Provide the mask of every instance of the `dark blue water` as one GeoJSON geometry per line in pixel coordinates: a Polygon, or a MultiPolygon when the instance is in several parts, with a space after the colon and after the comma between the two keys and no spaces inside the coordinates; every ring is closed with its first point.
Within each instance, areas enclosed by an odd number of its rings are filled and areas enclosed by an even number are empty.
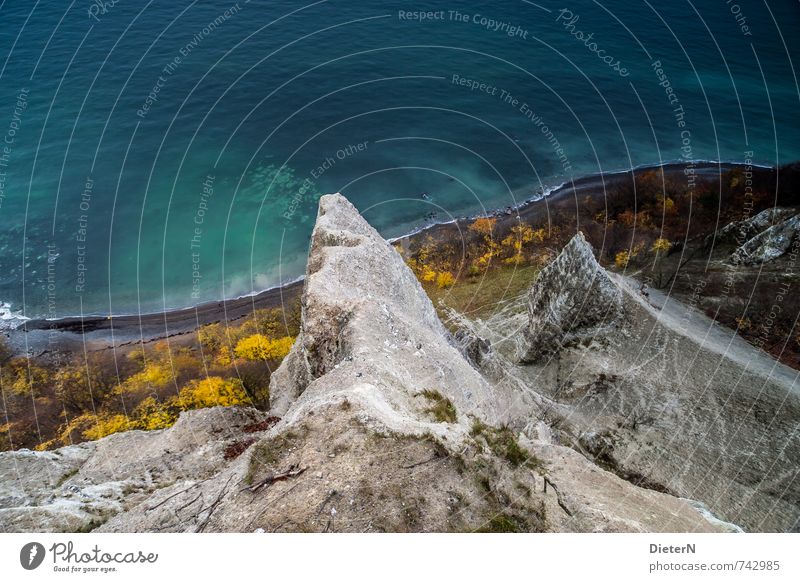
{"type": "Polygon", "coordinates": [[[87,0],[33,3],[7,0],[0,5],[0,140],[0,197],[0,300],[27,317],[146,312],[250,293],[302,275],[318,195],[342,190],[383,234],[391,237],[425,224],[426,217],[441,220],[509,204],[578,176],[679,159],[745,161],[774,165],[800,159],[797,70],[800,18],[797,2],[682,2],[527,3],[522,1],[425,3],[324,1],[311,4],[280,2],[137,2],[121,0],[103,7],[87,0]],[[421,22],[410,11],[442,11],[421,22]]]}

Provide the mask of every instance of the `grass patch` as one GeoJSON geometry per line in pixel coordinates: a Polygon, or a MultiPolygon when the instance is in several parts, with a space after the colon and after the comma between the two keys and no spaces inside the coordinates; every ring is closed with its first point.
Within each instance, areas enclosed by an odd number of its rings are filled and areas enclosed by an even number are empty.
{"type": "Polygon", "coordinates": [[[91,520],[88,522],[83,524],[78,528],[76,529],[74,533],[89,533],[104,524],[107,518],[97,518],[91,520]]]}
{"type": "Polygon", "coordinates": [[[451,287],[441,289],[431,283],[424,283],[423,287],[436,308],[442,316],[440,301],[446,306],[466,315],[473,316],[488,317],[497,310],[499,302],[517,297],[526,291],[530,286],[539,268],[535,266],[502,266],[492,269],[485,274],[474,277],[469,277],[461,275],[451,287]]]}
{"type": "Polygon", "coordinates": [[[518,533],[527,531],[525,525],[521,523],[513,516],[505,514],[498,514],[491,519],[488,523],[474,531],[477,533],[518,533]]]}
{"type": "Polygon", "coordinates": [[[532,455],[525,449],[521,447],[513,431],[506,426],[498,428],[488,426],[478,419],[474,419],[470,435],[478,442],[483,441],[494,454],[506,460],[515,467],[523,466],[532,469],[537,469],[542,467],[541,461],[532,455]]]}
{"type": "Polygon", "coordinates": [[[259,442],[253,446],[253,450],[250,460],[247,473],[243,481],[248,485],[252,483],[256,475],[262,468],[267,467],[274,466],[283,455],[285,451],[298,436],[297,434],[291,431],[287,431],[279,436],[268,440],[259,442]]]}
{"type": "Polygon", "coordinates": [[[425,411],[431,413],[438,422],[443,423],[456,423],[457,415],[456,409],[450,400],[437,391],[431,390],[425,390],[420,394],[433,404],[425,411]]]}

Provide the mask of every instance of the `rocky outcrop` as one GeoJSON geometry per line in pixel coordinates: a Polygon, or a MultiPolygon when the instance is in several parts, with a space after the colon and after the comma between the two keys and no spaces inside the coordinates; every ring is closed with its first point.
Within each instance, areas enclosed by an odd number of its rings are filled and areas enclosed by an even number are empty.
{"type": "Polygon", "coordinates": [[[595,259],[592,248],[580,231],[567,244],[557,258],[543,269],[528,293],[529,324],[524,332],[517,353],[517,359],[522,363],[530,363],[543,360],[568,345],[591,340],[606,333],[617,321],[621,313],[621,293],[595,259]]]}
{"type": "Polygon", "coordinates": [[[55,532],[86,531],[96,528],[108,519],[146,501],[151,494],[164,488],[189,487],[201,480],[211,478],[228,463],[226,452],[234,444],[251,444],[265,429],[267,415],[250,408],[225,408],[220,407],[183,413],[177,423],[169,429],[148,432],[134,431],[114,434],[103,439],[43,452],[23,450],[0,454],[0,531],[50,531],[55,532]]]}
{"type": "MultiPolygon", "coordinates": [[[[436,390],[452,402],[462,418],[469,414],[478,416],[494,424],[510,421],[515,406],[513,394],[493,388],[460,356],[452,339],[441,323],[432,304],[414,275],[397,252],[368,224],[345,198],[339,195],[328,195],[320,200],[318,219],[312,237],[302,303],[301,331],[290,353],[270,380],[270,397],[273,414],[285,414],[298,399],[334,398],[340,387],[355,383],[362,385],[361,393],[384,403],[379,409],[397,411],[381,419],[387,426],[409,428],[409,421],[418,416],[420,393],[436,390]]],[[[432,429],[419,424],[418,432],[432,429]]]]}
{"type": "Polygon", "coordinates": [[[798,238],[800,231],[800,216],[792,216],[767,228],[748,240],[734,251],[731,256],[731,260],[734,264],[749,265],[763,264],[782,256],[787,253],[798,238]]]}
{"type": "Polygon", "coordinates": [[[494,362],[506,360],[504,381],[533,387],[543,402],[541,409],[546,428],[532,423],[525,432],[540,441],[548,431],[555,442],[573,446],[600,467],[641,488],[660,491],[676,497],[693,499],[696,508],[707,507],[719,518],[750,531],[797,531],[800,526],[800,436],[796,430],[800,409],[797,372],[772,359],[702,313],[651,289],[647,299],[639,291],[639,283],[619,275],[606,275],[620,292],[625,324],[604,330],[601,342],[563,346],[557,358],[544,359],[522,366],[512,366],[518,347],[508,332],[520,325],[515,316],[499,313],[475,328],[473,332],[492,344],[494,362]]]}
{"type": "Polygon", "coordinates": [[[777,207],[764,210],[749,218],[742,220],[731,222],[721,229],[717,235],[717,241],[724,244],[729,243],[739,246],[761,233],[770,227],[796,214],[796,210],[789,208],[782,208],[777,207]]]}
{"type": "Polygon", "coordinates": [[[800,219],[796,209],[775,207],[767,209],[748,219],[732,222],[721,229],[716,237],[709,236],[706,241],[706,245],[715,240],[722,245],[735,245],[734,249],[730,256],[730,262],[736,265],[747,266],[760,265],[774,260],[786,254],[797,239],[800,232],[800,219]]]}
{"type": "MultiPolygon", "coordinates": [[[[47,453],[20,452],[0,455],[0,470],[5,475],[24,465],[13,486],[4,478],[2,521],[10,531],[95,529],[108,532],[299,531],[728,531],[733,529],[669,491],[637,486],[610,466],[600,467],[570,439],[570,425],[578,429],[585,414],[572,421],[564,404],[548,389],[553,378],[536,366],[518,367],[498,352],[504,344],[466,322],[457,342],[443,326],[425,293],[400,256],[364,220],[348,201],[336,195],[323,197],[309,255],[300,336],[270,383],[273,413],[282,416],[277,423],[248,408],[212,409],[184,415],[173,428],[162,431],[125,433],[47,453]]],[[[530,304],[550,311],[550,323],[538,325],[568,353],[570,342],[609,324],[602,314],[618,307],[618,288],[598,266],[580,234],[541,278],[530,304]],[[579,314],[578,292],[589,298],[590,317],[579,314]],[[555,287],[557,278],[570,286],[555,287]]],[[[591,352],[591,370],[598,366],[599,352],[591,352]]],[[[611,375],[603,380],[607,390],[617,382],[611,375]]],[[[595,421],[606,428],[605,417],[597,413],[595,421]]],[[[511,331],[504,321],[503,338],[511,331]]]]}

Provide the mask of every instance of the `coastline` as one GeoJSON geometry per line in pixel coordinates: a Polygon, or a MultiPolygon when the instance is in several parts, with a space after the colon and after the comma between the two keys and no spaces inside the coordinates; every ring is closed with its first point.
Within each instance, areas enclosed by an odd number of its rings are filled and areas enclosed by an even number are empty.
{"type": "MultiPolygon", "coordinates": [[[[120,346],[151,342],[192,333],[203,325],[220,322],[232,322],[252,314],[255,310],[280,307],[297,299],[303,291],[303,277],[257,293],[226,300],[212,301],[185,308],[157,312],[110,317],[96,316],[69,316],[52,320],[32,319],[24,321],[19,327],[5,331],[10,347],[16,352],[41,355],[51,352],[83,350],[90,351],[120,346]]],[[[539,193],[524,199],[514,207],[508,206],[479,215],[462,217],[446,222],[436,222],[417,228],[406,234],[389,240],[393,242],[412,239],[417,236],[437,231],[444,236],[459,232],[479,216],[490,216],[502,221],[513,221],[539,219],[548,215],[550,206],[568,197],[591,196],[602,196],[607,188],[631,179],[633,175],[663,168],[665,175],[684,174],[685,162],[669,162],[661,165],[653,165],[584,176],[562,184],[547,193],[539,193]]],[[[739,162],[694,162],[695,175],[705,177],[747,165],[739,162]]],[[[753,168],[775,171],[774,167],[752,165],[753,168]]]]}

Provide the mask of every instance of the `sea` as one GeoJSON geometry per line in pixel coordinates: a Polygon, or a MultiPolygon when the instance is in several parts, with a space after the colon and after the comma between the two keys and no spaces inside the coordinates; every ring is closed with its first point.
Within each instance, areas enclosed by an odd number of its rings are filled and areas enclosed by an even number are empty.
{"type": "Polygon", "coordinates": [[[302,277],[320,195],[341,191],[385,237],[396,237],[429,225],[516,205],[580,177],[672,162],[722,161],[774,166],[800,160],[798,65],[800,58],[800,8],[796,0],[554,1],[501,0],[486,2],[215,0],[61,0],[0,0],[0,323],[9,327],[29,318],[150,313],[252,294],[302,277]]]}

